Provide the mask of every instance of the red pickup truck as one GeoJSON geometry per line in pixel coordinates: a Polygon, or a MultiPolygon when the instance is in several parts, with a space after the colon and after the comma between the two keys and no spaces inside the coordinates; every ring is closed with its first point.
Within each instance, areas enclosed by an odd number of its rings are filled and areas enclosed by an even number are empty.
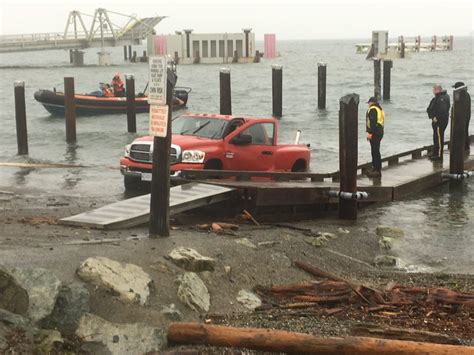
{"type": "MultiPolygon", "coordinates": [[[[172,142],[170,154],[170,169],[172,174],[177,174],[180,170],[191,169],[218,169],[225,170],[258,171],[304,172],[309,169],[310,153],[308,146],[303,144],[277,145],[277,138],[278,121],[273,118],[260,118],[238,117],[225,115],[195,114],[188,113],[172,120],[172,142]]],[[[125,189],[135,189],[141,181],[150,181],[153,144],[153,137],[145,136],[136,139],[125,148],[125,155],[120,161],[121,172],[124,176],[125,189]]]]}

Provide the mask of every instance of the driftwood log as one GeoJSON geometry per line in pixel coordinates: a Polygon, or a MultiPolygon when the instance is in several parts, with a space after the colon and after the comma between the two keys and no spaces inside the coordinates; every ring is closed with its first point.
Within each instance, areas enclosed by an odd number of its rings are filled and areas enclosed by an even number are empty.
{"type": "Polygon", "coordinates": [[[460,339],[443,334],[427,331],[412,329],[409,328],[405,329],[375,324],[364,323],[355,325],[351,330],[351,335],[366,337],[373,337],[389,339],[407,340],[411,341],[426,342],[442,344],[452,344],[456,345],[461,344],[460,339]]]}
{"type": "Polygon", "coordinates": [[[384,339],[356,337],[337,338],[333,337],[324,338],[311,335],[278,330],[247,328],[237,328],[191,323],[172,323],[168,329],[168,344],[199,344],[222,347],[242,348],[265,351],[304,354],[302,353],[323,354],[349,354],[354,355],[361,354],[426,354],[439,355],[443,354],[470,355],[474,353],[474,348],[470,347],[384,339]]]}

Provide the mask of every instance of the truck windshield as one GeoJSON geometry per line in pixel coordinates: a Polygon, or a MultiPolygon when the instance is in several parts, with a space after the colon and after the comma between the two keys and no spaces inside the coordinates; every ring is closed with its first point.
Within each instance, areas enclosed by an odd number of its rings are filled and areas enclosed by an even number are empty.
{"type": "Polygon", "coordinates": [[[212,117],[179,116],[173,120],[172,125],[172,133],[180,135],[190,135],[213,139],[221,139],[227,121],[220,119],[212,117]]]}

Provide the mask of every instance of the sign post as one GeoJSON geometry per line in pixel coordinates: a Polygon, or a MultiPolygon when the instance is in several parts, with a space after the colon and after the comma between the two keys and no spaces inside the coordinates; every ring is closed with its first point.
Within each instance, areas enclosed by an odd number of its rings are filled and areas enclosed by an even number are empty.
{"type": "Polygon", "coordinates": [[[171,120],[173,93],[176,77],[172,70],[167,68],[167,59],[163,56],[158,56],[154,57],[150,57],[150,76],[149,81],[150,85],[148,101],[150,105],[150,135],[154,136],[152,166],[149,233],[150,238],[155,238],[158,236],[165,237],[169,236],[169,210],[170,188],[170,169],[169,164],[171,140],[171,120]]]}

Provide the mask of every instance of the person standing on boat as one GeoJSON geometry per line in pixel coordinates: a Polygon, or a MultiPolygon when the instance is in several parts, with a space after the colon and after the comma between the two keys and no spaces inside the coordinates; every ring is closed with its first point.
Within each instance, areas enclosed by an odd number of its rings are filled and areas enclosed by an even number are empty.
{"type": "Polygon", "coordinates": [[[450,97],[440,84],[435,84],[433,87],[433,91],[434,97],[431,101],[427,109],[428,117],[432,120],[433,136],[433,150],[430,160],[437,161],[443,160],[444,133],[449,121],[450,103],[450,97]]]}
{"type": "MultiPolygon", "coordinates": [[[[471,115],[471,98],[469,94],[470,93],[467,93],[467,97],[468,101],[467,106],[467,112],[465,118],[465,150],[466,152],[470,152],[470,144],[469,127],[471,115]]],[[[455,89],[465,86],[464,82],[456,82],[452,87],[455,89]]]]}
{"type": "Polygon", "coordinates": [[[124,84],[120,77],[119,73],[116,73],[113,78],[112,81],[111,86],[112,84],[114,95],[117,97],[121,97],[125,96],[124,88],[124,84]]]}
{"type": "Polygon", "coordinates": [[[368,109],[366,115],[366,125],[367,139],[370,143],[371,148],[372,164],[372,170],[367,172],[366,175],[371,178],[380,178],[382,165],[380,150],[380,144],[383,137],[384,131],[384,113],[380,105],[375,97],[371,97],[368,101],[368,109]]]}

